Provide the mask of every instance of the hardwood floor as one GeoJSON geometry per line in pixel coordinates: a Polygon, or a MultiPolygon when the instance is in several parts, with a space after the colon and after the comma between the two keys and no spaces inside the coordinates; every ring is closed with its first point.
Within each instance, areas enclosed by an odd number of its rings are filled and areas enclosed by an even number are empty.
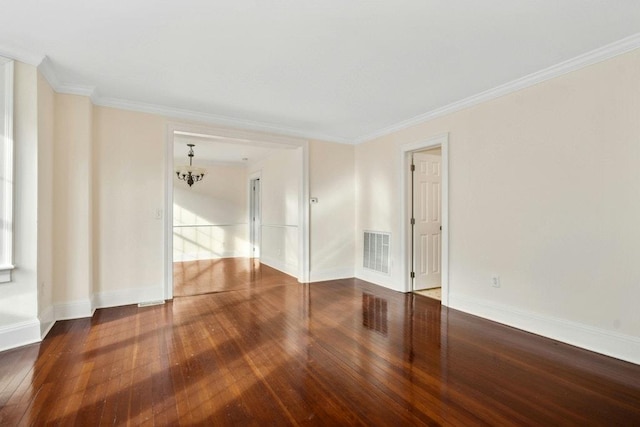
{"type": "Polygon", "coordinates": [[[442,297],[442,289],[443,288],[440,287],[436,288],[421,290],[417,290],[413,291],[414,293],[427,297],[441,301],[442,297]]]}
{"type": "Polygon", "coordinates": [[[0,425],[236,425],[368,425],[372,426],[403,425],[608,425],[640,426],[640,367],[539,337],[440,306],[440,302],[417,295],[397,293],[354,279],[303,285],[290,283],[179,298],[163,305],[145,307],[129,306],[97,310],[94,318],[58,322],[42,343],[0,353],[0,425]]]}
{"type": "Polygon", "coordinates": [[[275,269],[260,263],[258,259],[248,258],[223,258],[218,259],[178,262],[173,263],[174,296],[185,296],[250,288],[297,283],[296,279],[275,269]]]}

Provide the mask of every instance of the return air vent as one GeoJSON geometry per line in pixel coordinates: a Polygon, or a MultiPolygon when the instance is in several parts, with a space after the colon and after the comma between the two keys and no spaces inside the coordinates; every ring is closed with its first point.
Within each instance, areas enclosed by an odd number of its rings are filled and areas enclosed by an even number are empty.
{"type": "Polygon", "coordinates": [[[364,236],[363,268],[387,274],[389,274],[390,256],[390,234],[381,232],[365,231],[364,236]]]}

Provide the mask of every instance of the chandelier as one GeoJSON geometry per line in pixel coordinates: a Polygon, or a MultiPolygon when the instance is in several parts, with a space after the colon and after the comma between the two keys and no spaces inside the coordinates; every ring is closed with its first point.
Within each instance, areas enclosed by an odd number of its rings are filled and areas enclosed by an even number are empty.
{"type": "Polygon", "coordinates": [[[205,168],[194,167],[192,165],[194,154],[193,148],[196,144],[186,144],[189,148],[188,156],[189,158],[189,165],[185,165],[176,167],[175,171],[178,179],[186,181],[190,188],[194,183],[202,180],[206,172],[205,168]]]}

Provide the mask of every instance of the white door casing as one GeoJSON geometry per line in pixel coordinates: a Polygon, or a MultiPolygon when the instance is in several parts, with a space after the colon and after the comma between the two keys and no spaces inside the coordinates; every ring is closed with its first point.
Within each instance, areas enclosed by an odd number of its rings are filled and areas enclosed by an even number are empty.
{"type": "Polygon", "coordinates": [[[261,201],[260,178],[254,178],[250,180],[250,210],[249,214],[250,236],[250,257],[255,258],[260,258],[261,238],[261,201]]]}
{"type": "Polygon", "coordinates": [[[415,169],[413,176],[414,182],[413,204],[415,221],[414,232],[414,262],[415,274],[414,289],[418,290],[434,288],[441,286],[442,241],[441,237],[442,215],[442,163],[440,155],[417,152],[413,154],[413,162],[415,169]]]}
{"type": "Polygon", "coordinates": [[[442,224],[441,243],[441,278],[442,298],[441,302],[443,306],[449,306],[449,235],[450,231],[448,207],[449,189],[449,133],[441,133],[426,138],[399,145],[398,168],[399,173],[398,188],[400,199],[400,213],[402,220],[400,224],[400,240],[401,262],[403,267],[401,275],[405,293],[413,290],[414,279],[410,276],[413,269],[413,246],[412,242],[413,228],[410,222],[412,198],[411,186],[412,182],[412,174],[410,170],[411,159],[412,153],[440,147],[442,163],[441,176],[442,183],[441,196],[441,220],[442,224]]]}

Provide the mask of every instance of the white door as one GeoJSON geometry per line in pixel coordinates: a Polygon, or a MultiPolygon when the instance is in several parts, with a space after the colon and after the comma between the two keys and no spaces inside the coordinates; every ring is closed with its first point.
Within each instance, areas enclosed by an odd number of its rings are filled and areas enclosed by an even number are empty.
{"type": "Polygon", "coordinates": [[[250,210],[249,214],[250,238],[250,257],[255,258],[260,258],[261,234],[261,219],[260,215],[261,209],[260,205],[261,201],[260,194],[260,178],[250,179],[250,210]]]}
{"type": "Polygon", "coordinates": [[[442,180],[441,173],[441,155],[422,153],[413,153],[413,162],[415,169],[413,176],[414,181],[413,190],[413,211],[415,220],[414,233],[414,269],[415,273],[414,290],[436,288],[441,286],[441,184],[442,180]]]}

